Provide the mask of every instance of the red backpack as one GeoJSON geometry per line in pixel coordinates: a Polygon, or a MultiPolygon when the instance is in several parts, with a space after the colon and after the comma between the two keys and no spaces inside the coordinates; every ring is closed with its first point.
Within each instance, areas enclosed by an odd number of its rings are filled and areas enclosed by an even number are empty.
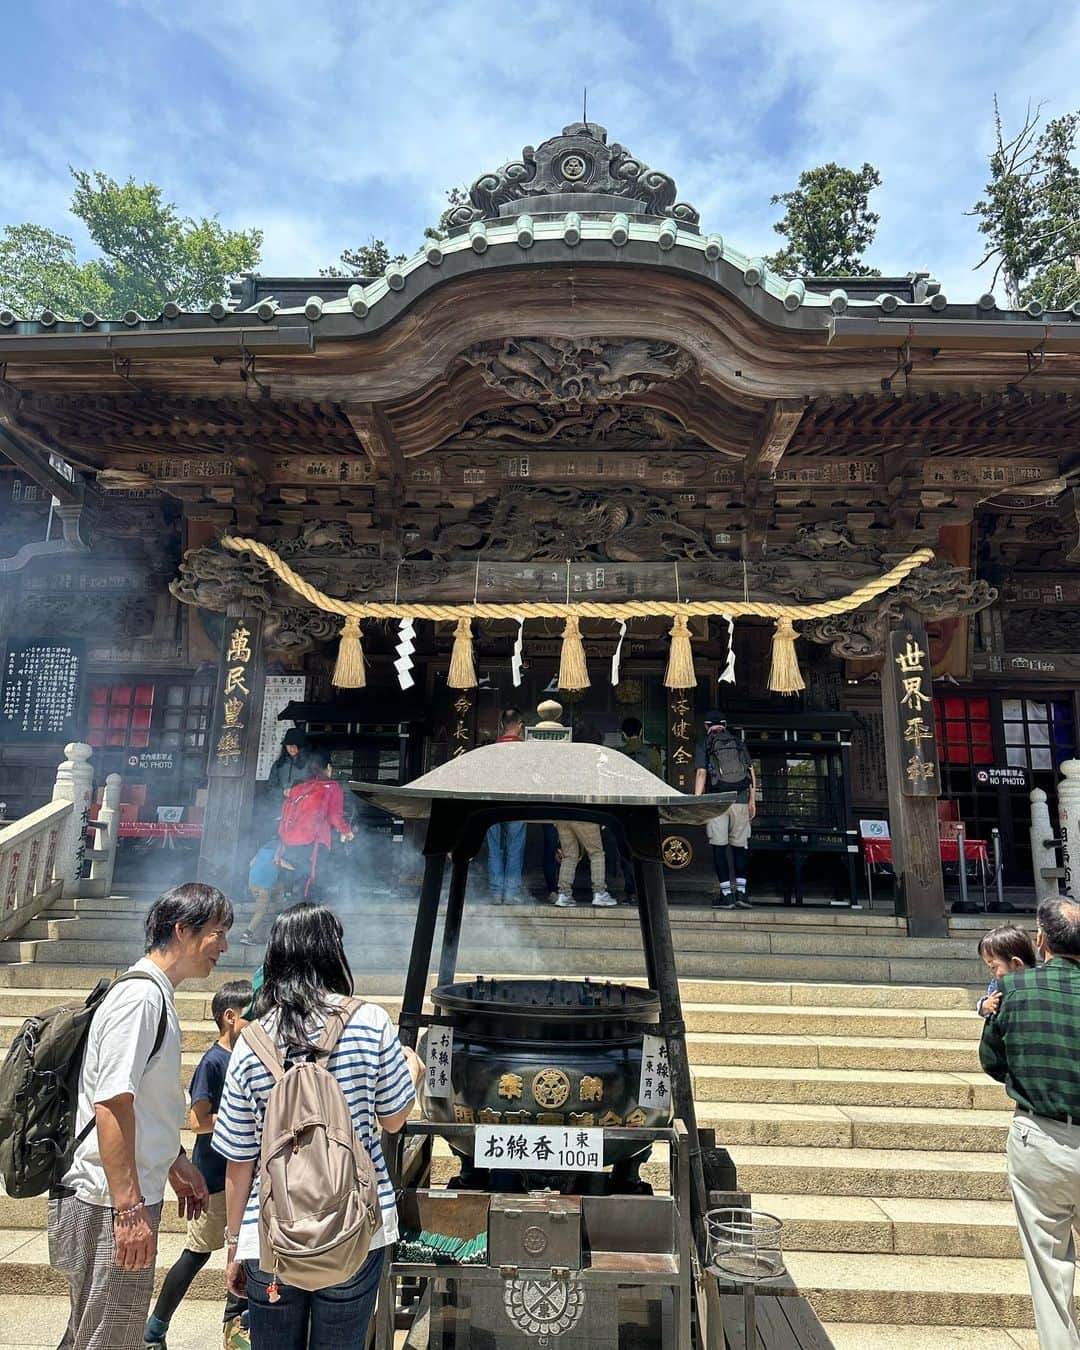
{"type": "Polygon", "coordinates": [[[326,792],[335,786],[331,780],[318,779],[299,785],[291,790],[284,804],[278,830],[279,839],[285,846],[297,846],[312,845],[319,841],[320,832],[319,828],[325,821],[328,801],[326,792]]]}

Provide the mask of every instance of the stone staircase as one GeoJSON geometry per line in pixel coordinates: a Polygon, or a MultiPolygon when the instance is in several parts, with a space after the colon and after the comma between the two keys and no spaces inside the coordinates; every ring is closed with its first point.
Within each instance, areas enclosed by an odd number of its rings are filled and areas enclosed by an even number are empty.
{"type": "MultiPolygon", "coordinates": [[[[673,916],[699,1118],[728,1146],[756,1206],[783,1217],[790,1274],[824,1321],[837,1350],[890,1350],[918,1339],[922,1350],[1036,1346],[1027,1283],[1012,1217],[1003,1154],[1010,1114],[1003,1090],[979,1072],[974,1002],[983,977],[974,952],[981,918],[955,920],[953,937],[936,942],[911,942],[891,917],[823,911],[760,911],[749,914],[691,910],[673,916]]],[[[467,909],[460,971],[534,972],[642,978],[637,924],[628,910],[467,909]]],[[[6,1045],[23,1017],[122,967],[141,951],[136,924],[143,900],[85,901],[38,921],[0,968],[0,1045],[6,1045]]],[[[62,1286],[46,1263],[43,1203],[0,1200],[0,1346],[7,1326],[20,1325],[21,1346],[55,1344],[63,1318],[62,1286]]],[[[359,989],[396,1014],[413,908],[388,904],[378,911],[379,942],[356,954],[359,989]]],[[[218,1259],[203,1271],[169,1338],[173,1350],[210,1344],[222,1284],[218,1259]]],[[[210,988],[183,988],[177,993],[184,1033],[185,1076],[216,1033],[209,1019],[210,988]]],[[[178,1223],[169,1217],[159,1266],[162,1272],[183,1243],[178,1223]]],[[[252,969],[257,952],[230,952],[230,967],[252,969]]],[[[215,986],[231,972],[218,969],[215,986]]]]}

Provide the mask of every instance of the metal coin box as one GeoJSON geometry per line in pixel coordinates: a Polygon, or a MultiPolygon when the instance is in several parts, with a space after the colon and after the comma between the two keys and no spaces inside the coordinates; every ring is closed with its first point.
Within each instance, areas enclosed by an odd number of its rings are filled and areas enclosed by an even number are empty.
{"type": "Polygon", "coordinates": [[[551,1194],[522,1196],[497,1194],[491,1197],[488,1219],[488,1263],[503,1272],[513,1269],[549,1269],[553,1271],[578,1271],[582,1265],[582,1214],[580,1197],[551,1194]]]}

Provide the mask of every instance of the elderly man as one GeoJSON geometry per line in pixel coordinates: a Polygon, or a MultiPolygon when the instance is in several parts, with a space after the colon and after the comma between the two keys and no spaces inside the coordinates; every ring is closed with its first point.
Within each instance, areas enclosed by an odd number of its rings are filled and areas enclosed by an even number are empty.
{"type": "Polygon", "coordinates": [[[71,1165],[49,1199],[48,1230],[50,1261],[69,1284],[70,1316],[59,1350],[137,1350],[141,1347],[153,1285],[158,1230],[167,1180],[178,1197],[181,1217],[197,1219],[209,1201],[205,1180],[179,1144],[187,1106],[180,1082],[181,1036],[173,991],[184,979],[206,979],[225,950],[233,916],[232,904],[220,891],[200,883],[186,883],[163,894],[146,914],[146,955],[104,997],[92,1020],[79,1079],[75,1148],[71,1165]]]}
{"type": "Polygon", "coordinates": [[[1079,1350],[1080,1334],[1073,1297],[1076,1257],[1074,1230],[1080,1221],[1080,914],[1080,904],[1064,897],[1040,903],[1036,944],[1045,965],[1002,977],[1000,1010],[985,1023],[979,1054],[984,1071],[1004,1084],[1016,1107],[1007,1145],[1007,1167],[1032,1294],[1040,1350],[1079,1350]]]}

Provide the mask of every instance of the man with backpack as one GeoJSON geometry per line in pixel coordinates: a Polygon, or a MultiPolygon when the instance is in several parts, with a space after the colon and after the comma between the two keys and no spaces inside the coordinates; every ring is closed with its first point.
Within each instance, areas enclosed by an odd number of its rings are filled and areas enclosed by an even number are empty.
{"type": "Polygon", "coordinates": [[[49,1193],[48,1224],[50,1263],[66,1277],[70,1293],[70,1317],[59,1350],[140,1350],[152,1291],[158,1230],[167,1181],[178,1197],[180,1216],[196,1220],[209,1203],[206,1182],[179,1144],[187,1107],[180,1081],[181,1037],[173,990],[185,980],[207,978],[226,948],[234,911],[226,896],[208,884],[188,883],[172,888],[156,901],[145,918],[147,955],[111,986],[92,1014],[77,1080],[77,1105],[69,1164],[49,1193]]]}
{"type": "Polygon", "coordinates": [[[713,710],[705,716],[705,738],[698,746],[695,761],[695,796],[708,792],[736,792],[738,797],[725,814],[710,819],[707,823],[707,836],[712,848],[714,865],[720,884],[719,909],[752,908],[747,893],[747,881],[750,829],[756,810],[755,798],[756,782],[752,759],[744,741],[729,731],[726,715],[713,710]],[[728,866],[727,849],[730,844],[732,868],[728,866]],[[732,870],[734,874],[734,895],[732,881],[732,870]]]}

